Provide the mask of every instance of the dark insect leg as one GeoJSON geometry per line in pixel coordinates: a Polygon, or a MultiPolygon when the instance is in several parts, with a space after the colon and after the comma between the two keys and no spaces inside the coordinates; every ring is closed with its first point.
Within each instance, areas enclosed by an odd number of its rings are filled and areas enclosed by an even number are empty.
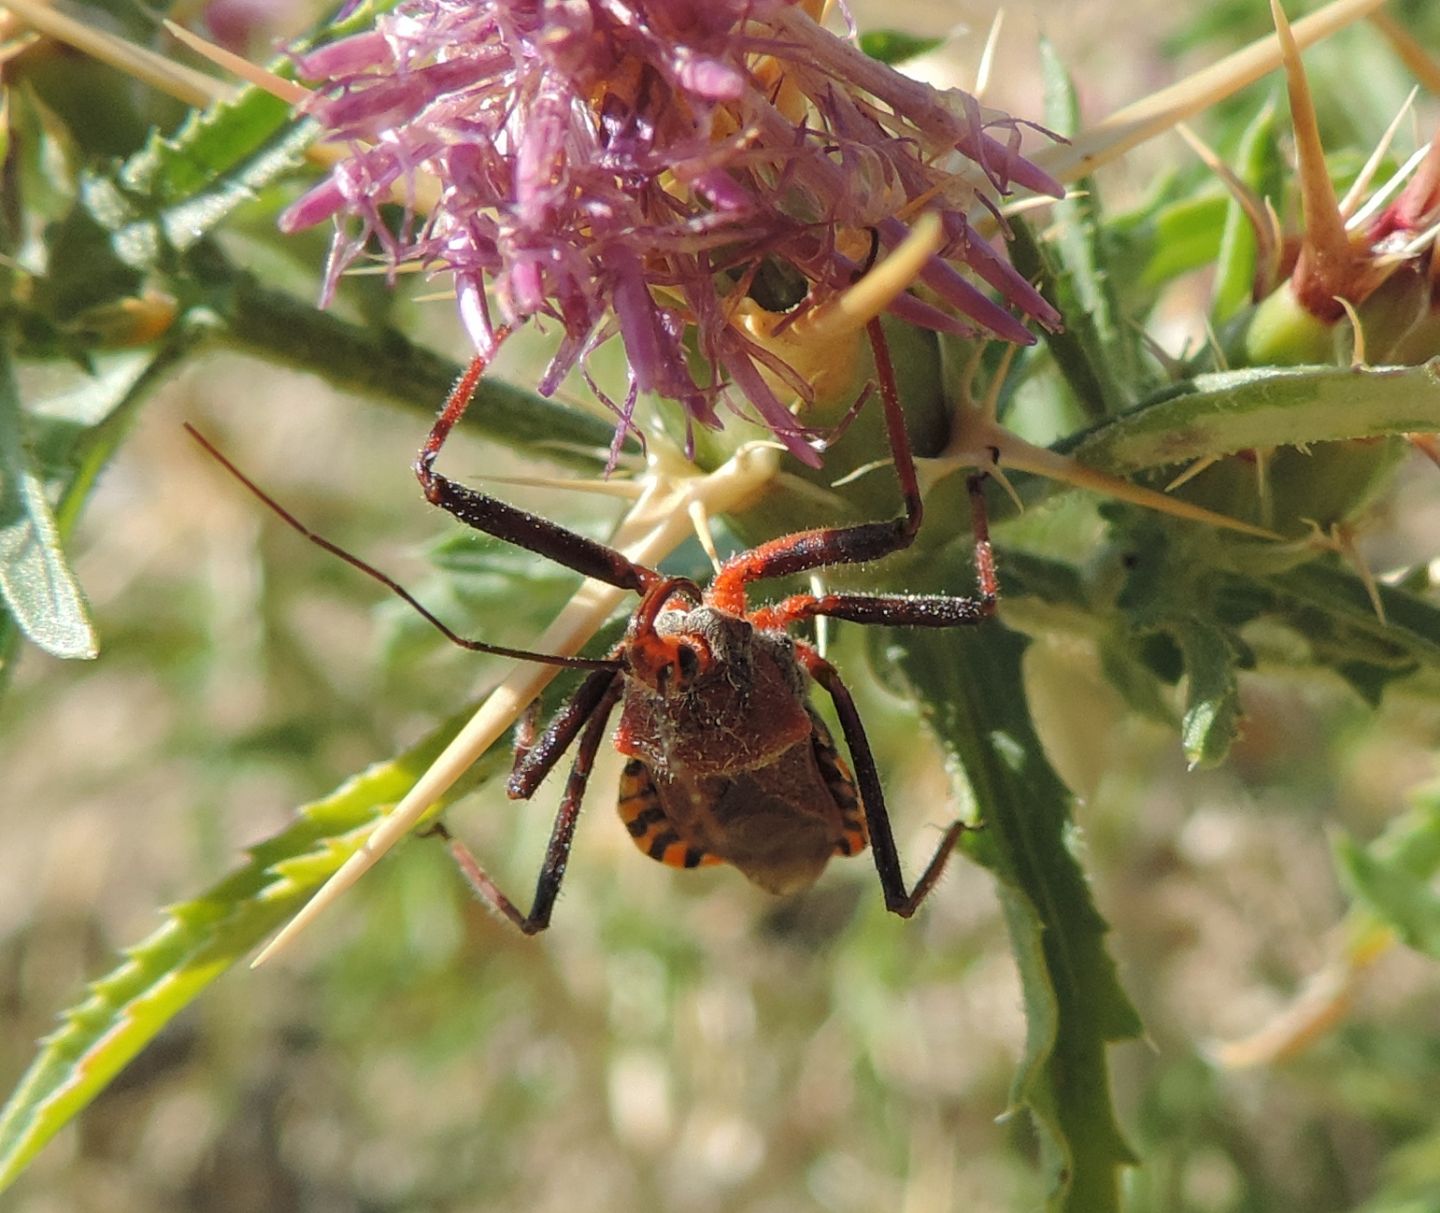
{"type": "Polygon", "coordinates": [[[537,698],[531,701],[520,715],[516,723],[512,757],[512,770],[522,764],[533,747],[540,728],[541,700],[537,698]]]}
{"type": "Polygon", "coordinates": [[[473,892],[482,903],[502,915],[528,936],[547,928],[566,870],[585,790],[597,752],[605,736],[609,717],[623,685],[619,678],[612,678],[606,693],[594,707],[582,735],[554,824],[529,913],[524,915],[485,872],[468,848],[437,823],[431,831],[445,839],[453,858],[473,892]]]}
{"type": "Polygon", "coordinates": [[[585,724],[608,699],[612,703],[623,687],[623,677],[610,670],[602,670],[588,676],[571,696],[557,711],[537,741],[517,748],[514,767],[507,783],[507,794],[513,799],[527,799],[531,797],[568,748],[585,724]]]}
{"type": "Polygon", "coordinates": [[[869,562],[909,546],[922,523],[923,507],[916,470],[889,350],[878,319],[866,326],[874,357],[888,436],[904,503],[903,517],[841,528],[821,528],[783,536],[731,558],[714,578],[708,596],[715,605],[737,614],[745,611],[745,586],[752,581],[789,575],[828,565],[869,562]]]}
{"type": "Polygon", "coordinates": [[[846,594],[809,595],[799,594],[755,611],[750,618],[754,626],[761,629],[777,629],[808,618],[823,616],[865,624],[942,628],[980,624],[995,614],[995,596],[972,598],[925,595],[901,595],[889,596],[846,594]]]}
{"type": "Polygon", "coordinates": [[[432,469],[446,438],[468,406],[487,363],[478,355],[453,389],[413,467],[428,500],[467,525],[545,557],[587,576],[611,585],[640,592],[659,579],[658,573],[635,563],[616,550],[473,489],[457,484],[432,469]]]}
{"type": "Polygon", "coordinates": [[[970,476],[968,486],[971,499],[978,595],[971,597],[920,595],[799,594],[757,610],[749,617],[757,628],[783,628],[789,624],[820,615],[865,624],[917,627],[944,627],[977,625],[994,615],[998,600],[998,584],[982,488],[984,475],[970,476]]]}
{"type": "Polygon", "coordinates": [[[188,421],[183,427],[204,449],[247,489],[290,527],[325,551],[338,557],[388,588],[454,644],[467,650],[492,654],[516,659],[566,667],[614,671],[619,663],[613,659],[594,659],[541,653],[479,641],[461,636],[431,612],[412,595],[410,591],[389,575],[310,529],[248,477],[188,421]]]}
{"type": "Polygon", "coordinates": [[[834,668],[806,644],[797,643],[795,652],[810,674],[832,697],[851,756],[869,834],[869,838],[887,909],[904,918],[911,917],[939,879],[960,836],[968,827],[962,822],[956,821],[946,831],[934,855],[913,888],[907,891],[875,763],[864,728],[852,697],[834,668]]]}

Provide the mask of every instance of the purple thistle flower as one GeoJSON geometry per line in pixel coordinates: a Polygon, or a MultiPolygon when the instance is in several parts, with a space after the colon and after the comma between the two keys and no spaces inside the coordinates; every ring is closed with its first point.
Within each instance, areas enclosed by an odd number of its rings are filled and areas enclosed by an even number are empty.
{"type": "Polygon", "coordinates": [[[809,464],[819,463],[808,434],[776,392],[809,401],[810,386],[732,322],[736,307],[765,265],[785,265],[803,287],[796,307],[813,307],[851,284],[877,236],[885,249],[898,245],[921,208],[941,211],[947,243],[921,277],[941,307],[904,295],[890,309],[911,323],[967,335],[983,329],[1014,343],[1034,340],[1021,322],[956,269],[965,265],[1020,313],[1052,327],[1059,316],[967,222],[976,201],[992,209],[1012,185],[1057,196],[1061,187],[1018,153],[1021,123],[955,90],[943,93],[905,77],[818,26],[803,0],[409,0],[364,32],[299,57],[301,75],[323,83],[309,109],[351,154],[281,218],[287,231],[339,219],[327,277],[327,300],[343,271],[375,238],[393,265],[411,262],[452,272],[463,322],[480,353],[493,354],[498,334],[533,317],[557,321],[564,335],[537,388],[546,395],[599,344],[618,332],[630,367],[627,399],[612,405],[626,424],[639,392],[681,401],[690,419],[714,427],[725,385],[732,384],[788,447],[809,464]],[[382,222],[379,206],[398,188],[404,197],[422,172],[440,181],[439,201],[397,231],[382,222]]]}

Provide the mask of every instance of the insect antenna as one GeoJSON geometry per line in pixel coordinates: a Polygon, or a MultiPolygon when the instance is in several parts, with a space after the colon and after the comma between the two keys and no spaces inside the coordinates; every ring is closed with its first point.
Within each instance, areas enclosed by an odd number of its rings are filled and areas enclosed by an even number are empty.
{"type": "Polygon", "coordinates": [[[428,609],[407,589],[391,576],[309,528],[253,481],[194,426],[186,422],[183,427],[200,446],[251,493],[294,530],[316,545],[387,587],[454,644],[471,651],[486,653],[518,660],[579,669],[621,669],[619,660],[541,653],[489,643],[461,636],[428,609]]]}

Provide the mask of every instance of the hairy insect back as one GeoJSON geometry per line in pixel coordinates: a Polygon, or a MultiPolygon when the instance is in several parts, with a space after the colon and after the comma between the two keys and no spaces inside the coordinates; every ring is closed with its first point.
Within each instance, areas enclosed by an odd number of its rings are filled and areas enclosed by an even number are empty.
{"type": "Polygon", "coordinates": [[[724,775],[760,767],[808,737],[813,727],[805,707],[804,676],[795,659],[792,642],[784,634],[758,631],[744,620],[707,606],[688,610],[669,610],[658,617],[655,630],[662,636],[693,636],[710,651],[711,665],[684,690],[668,693],[656,691],[635,678],[628,680],[615,746],[623,753],[642,759],[653,771],[672,769],[699,776],[724,775]]]}

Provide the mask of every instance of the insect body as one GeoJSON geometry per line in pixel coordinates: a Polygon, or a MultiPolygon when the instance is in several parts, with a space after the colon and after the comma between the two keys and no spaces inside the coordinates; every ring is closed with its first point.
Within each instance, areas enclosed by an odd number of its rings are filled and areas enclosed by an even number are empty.
{"type": "Polygon", "coordinates": [[[385,584],[459,645],[472,649],[590,671],[538,738],[521,744],[507,787],[512,798],[530,798],[573,745],[574,756],[530,909],[525,913],[499,889],[464,845],[436,825],[477,896],[527,934],[547,928],[564,876],[586,785],[617,705],[616,747],[628,758],[620,792],[619,815],[638,846],[653,858],[680,868],[730,863],[761,887],[779,894],[811,885],[832,857],[872,850],[887,909],[909,918],[937,881],[965,825],[952,823],[920,878],[906,889],[876,766],[853,698],[834,667],[813,647],[786,632],[791,625],[816,617],[899,626],[950,627],[978,624],[994,613],[996,584],[979,476],[970,479],[979,593],[972,597],[933,595],[800,594],[751,610],[746,599],[751,582],[875,560],[910,545],[923,515],[919,488],[889,356],[878,321],[868,325],[886,421],[905,507],[903,516],[886,521],[804,531],[775,539],[726,560],[706,589],[634,562],[619,551],[453,481],[433,470],[435,459],[484,372],[479,358],[455,387],[415,465],[427,498],[467,524],[603,582],[639,593],[640,601],[622,642],[603,659],[531,653],[459,637],[388,576],[307,529],[200,438],[233,473],[296,530],[385,584]],[[808,698],[816,686],[830,695],[853,766],[853,778],[808,698]]]}
{"type": "Polygon", "coordinates": [[[833,855],[852,855],[865,848],[867,838],[857,794],[822,721],[806,704],[807,682],[790,637],[781,632],[757,630],[745,620],[703,605],[664,610],[655,622],[656,639],[676,638],[678,657],[691,673],[681,686],[656,686],[637,674],[627,678],[614,745],[629,758],[621,787],[620,813],[637,845],[653,858],[682,868],[717,862],[730,863],[763,888],[780,895],[810,885],[833,855]]]}
{"type": "Polygon", "coordinates": [[[753,582],[834,565],[868,562],[908,546],[920,525],[922,505],[894,376],[879,324],[868,328],[906,513],[890,521],[805,531],[779,538],[729,558],[706,589],[634,563],[618,552],[435,473],[434,459],[473,393],[480,363],[456,386],[415,466],[426,496],[462,521],[642,597],[624,639],[610,656],[610,664],[591,673],[534,745],[522,749],[507,787],[512,798],[529,798],[573,742],[576,753],[530,911],[524,914],[498,889],[466,849],[452,838],[452,852],[479,896],[528,933],[546,928],[563,876],[586,782],[615,707],[621,707],[614,743],[627,758],[619,805],[622,819],[638,846],[653,858],[679,868],[726,862],[772,893],[790,893],[813,883],[833,855],[855,855],[870,843],[888,909],[908,918],[934,885],[964,825],[950,825],[921,878],[907,891],[869,743],[852,697],[836,671],[813,647],[787,634],[786,627],[816,616],[902,626],[950,627],[980,623],[995,610],[996,584],[978,476],[971,481],[979,594],[973,597],[802,593],[750,611],[746,588],[753,582]],[[831,696],[856,771],[852,779],[807,695],[817,685],[831,696]]]}

